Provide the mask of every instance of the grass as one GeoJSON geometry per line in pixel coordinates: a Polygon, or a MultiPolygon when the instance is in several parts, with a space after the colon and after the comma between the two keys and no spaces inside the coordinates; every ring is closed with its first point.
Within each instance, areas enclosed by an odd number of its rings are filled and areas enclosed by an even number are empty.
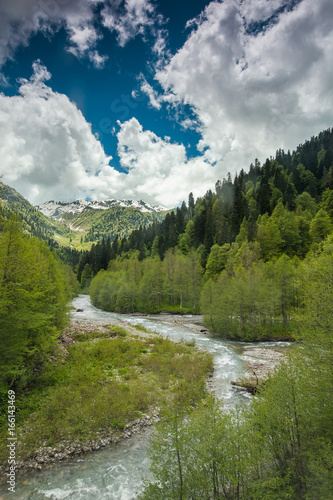
{"type": "MultiPolygon", "coordinates": [[[[68,346],[68,354],[65,359],[59,357],[56,362],[50,363],[31,389],[25,394],[18,397],[17,431],[20,443],[17,449],[18,459],[26,459],[41,446],[51,446],[56,447],[63,441],[85,441],[96,438],[98,432],[105,430],[122,430],[127,423],[137,418],[154,406],[165,407],[172,401],[188,401],[195,403],[205,395],[205,379],[212,367],[212,355],[195,350],[192,345],[176,344],[159,336],[147,338],[134,338],[128,335],[122,327],[111,327],[110,331],[116,333],[115,337],[102,338],[107,334],[96,332],[76,334],[78,343],[68,346]]],[[[6,461],[6,438],[0,448],[1,461],[6,461]]]]}
{"type": "Polygon", "coordinates": [[[127,333],[126,329],[120,326],[114,326],[110,325],[107,331],[100,331],[96,330],[90,331],[82,331],[76,332],[72,334],[73,339],[77,342],[81,342],[85,341],[99,338],[112,337],[126,337],[127,333]]]}

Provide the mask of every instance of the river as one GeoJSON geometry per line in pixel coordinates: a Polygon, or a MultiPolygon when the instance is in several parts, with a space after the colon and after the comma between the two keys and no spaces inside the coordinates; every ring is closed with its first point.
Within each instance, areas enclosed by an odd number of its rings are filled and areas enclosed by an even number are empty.
{"type": "MultiPolygon", "coordinates": [[[[134,500],[142,485],[142,479],[149,472],[149,460],[147,456],[147,448],[150,430],[140,435],[136,435],[117,444],[41,470],[23,473],[18,470],[15,495],[0,487],[0,500],[14,499],[19,500],[40,500],[44,499],[57,500],[69,499],[82,500],[134,500]]],[[[75,309],[71,314],[73,321],[106,324],[119,320],[134,324],[141,324],[148,329],[174,340],[183,339],[187,341],[195,340],[196,345],[212,353],[214,357],[214,374],[210,385],[218,398],[223,399],[225,407],[231,408],[238,404],[246,404],[250,397],[247,393],[241,392],[232,387],[231,381],[244,377],[246,369],[246,363],[241,355],[239,343],[213,338],[199,331],[203,329],[201,317],[188,315],[184,316],[158,315],[136,316],[111,313],[100,310],[91,305],[89,297],[83,294],[72,301],[75,309]],[[83,309],[78,313],[76,309],[83,309]]],[[[254,348],[272,349],[277,345],[273,343],[257,343],[254,348]]],[[[246,348],[251,349],[252,345],[247,343],[246,348]]]]}

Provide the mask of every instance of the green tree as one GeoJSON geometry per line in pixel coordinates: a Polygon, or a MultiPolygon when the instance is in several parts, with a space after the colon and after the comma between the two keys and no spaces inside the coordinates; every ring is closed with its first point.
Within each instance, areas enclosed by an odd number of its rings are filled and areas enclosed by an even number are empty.
{"type": "Polygon", "coordinates": [[[144,263],[145,267],[143,272],[143,276],[140,282],[140,297],[139,302],[142,309],[154,312],[160,310],[163,300],[163,284],[162,263],[158,257],[144,259],[144,263]]]}
{"type": "Polygon", "coordinates": [[[44,242],[24,234],[21,229],[21,223],[16,216],[12,215],[9,220],[1,220],[0,241],[0,340],[2,347],[2,354],[0,363],[2,384],[13,383],[25,374],[29,378],[35,366],[42,365],[55,347],[59,330],[65,326],[67,319],[67,310],[66,303],[71,297],[71,292],[65,270],[56,259],[44,242]]]}
{"type": "Polygon", "coordinates": [[[332,221],[333,221],[333,190],[327,188],[324,192],[322,196],[321,208],[323,208],[327,213],[332,221]]]}
{"type": "Polygon", "coordinates": [[[268,260],[274,257],[279,255],[284,242],[283,242],[277,222],[266,214],[265,214],[258,219],[257,239],[261,247],[262,253],[264,260],[268,260]]]}
{"type": "Polygon", "coordinates": [[[327,213],[324,209],[320,209],[312,221],[310,227],[310,234],[314,242],[318,243],[321,241],[333,231],[333,227],[329,217],[327,213]]]}
{"type": "Polygon", "coordinates": [[[206,274],[208,277],[212,277],[216,276],[225,268],[227,260],[228,252],[230,248],[230,244],[224,244],[222,247],[216,244],[211,247],[210,253],[207,260],[206,269],[206,274]]]}
{"type": "Polygon", "coordinates": [[[81,285],[82,289],[88,289],[90,285],[91,281],[93,277],[93,271],[91,265],[88,263],[86,263],[83,269],[81,276],[81,285]]]}

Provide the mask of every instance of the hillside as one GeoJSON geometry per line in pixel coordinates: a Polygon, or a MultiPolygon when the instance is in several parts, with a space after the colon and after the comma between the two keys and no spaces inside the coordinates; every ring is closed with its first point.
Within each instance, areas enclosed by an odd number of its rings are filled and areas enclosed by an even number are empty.
{"type": "Polygon", "coordinates": [[[20,216],[23,222],[23,229],[30,234],[45,240],[53,249],[57,249],[58,253],[65,254],[67,248],[79,250],[89,250],[93,242],[109,238],[111,242],[117,237],[124,238],[128,237],[132,231],[163,220],[167,212],[163,207],[150,205],[142,200],[138,202],[130,200],[110,200],[95,202],[80,200],[69,202],[61,202],[49,201],[35,207],[19,193],[8,185],[0,183],[1,190],[0,195],[5,212],[9,214],[13,212],[20,216]]]}
{"type": "MultiPolygon", "coordinates": [[[[224,336],[249,340],[290,338],[295,327],[293,318],[299,313],[300,297],[296,284],[304,273],[300,263],[319,250],[324,242],[333,232],[333,131],[329,129],[301,145],[293,152],[277,151],[275,156],[266,160],[263,166],[256,160],[247,173],[241,170],[232,181],[231,175],[216,183],[214,192],[210,190],[195,202],[192,194],[176,211],[166,215],[164,222],[135,231],[127,238],[112,246],[112,259],[106,272],[98,274],[92,281],[90,292],[94,306],[118,312],[157,312],[161,310],[174,310],[204,314],[206,325],[213,331],[224,336]]],[[[85,266],[84,279],[108,267],[105,261],[106,249],[96,247],[80,261],[79,277],[85,266]]]]}
{"type": "Polygon", "coordinates": [[[42,204],[36,207],[44,214],[56,221],[63,223],[73,231],[75,236],[70,242],[74,247],[83,249],[90,248],[91,243],[108,239],[112,242],[116,237],[125,238],[134,230],[151,225],[154,222],[159,222],[163,220],[168,211],[164,208],[160,206],[153,206],[141,200],[137,202],[133,200],[115,200],[95,201],[77,200],[72,202],[56,201],[50,201],[42,204]]]}
{"type": "Polygon", "coordinates": [[[55,239],[61,240],[64,239],[68,240],[74,236],[74,232],[70,228],[56,220],[51,220],[38,210],[27,200],[13,188],[1,182],[0,183],[0,199],[2,200],[4,210],[8,213],[15,213],[21,217],[23,222],[23,229],[30,234],[44,240],[55,239]]]}

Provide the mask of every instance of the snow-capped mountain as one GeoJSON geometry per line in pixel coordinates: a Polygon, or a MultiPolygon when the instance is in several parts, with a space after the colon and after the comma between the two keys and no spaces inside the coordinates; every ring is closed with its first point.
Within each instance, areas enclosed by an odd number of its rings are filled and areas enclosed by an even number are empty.
{"type": "Polygon", "coordinates": [[[57,219],[61,218],[64,213],[80,214],[87,209],[105,210],[115,206],[126,207],[131,207],[139,209],[142,212],[156,213],[168,210],[160,205],[152,205],[142,200],[138,201],[132,200],[117,200],[113,199],[101,201],[89,201],[80,199],[82,200],[68,201],[48,201],[36,206],[36,208],[49,218],[57,219]]]}

